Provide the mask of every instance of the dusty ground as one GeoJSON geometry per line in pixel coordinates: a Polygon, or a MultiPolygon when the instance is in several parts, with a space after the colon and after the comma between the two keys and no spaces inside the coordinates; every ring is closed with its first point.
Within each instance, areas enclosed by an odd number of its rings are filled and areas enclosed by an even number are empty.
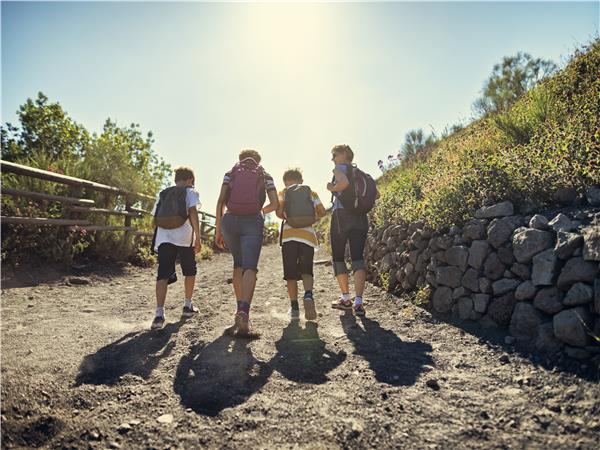
{"type": "Polygon", "coordinates": [[[255,328],[264,334],[258,341],[235,340],[221,334],[232,321],[233,305],[229,255],[219,255],[199,266],[197,302],[202,314],[185,322],[179,321],[183,288],[181,280],[169,291],[166,327],[160,331],[148,331],[153,312],[154,269],[124,268],[118,273],[89,274],[90,285],[67,285],[60,279],[38,283],[34,277],[23,287],[9,279],[2,284],[2,447],[97,448],[440,448],[533,448],[596,449],[600,447],[600,388],[595,375],[576,367],[553,367],[552,362],[538,361],[501,343],[504,337],[467,332],[431,317],[430,313],[388,296],[371,285],[366,292],[368,318],[361,319],[328,308],[337,295],[329,267],[317,265],[315,293],[320,313],[318,323],[290,324],[278,246],[264,248],[252,317],[255,328]]]}

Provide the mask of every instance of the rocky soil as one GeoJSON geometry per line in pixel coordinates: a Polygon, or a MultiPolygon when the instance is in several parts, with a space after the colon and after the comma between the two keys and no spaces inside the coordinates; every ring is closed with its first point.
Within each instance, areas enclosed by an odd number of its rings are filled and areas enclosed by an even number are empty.
{"type": "Polygon", "coordinates": [[[278,246],[264,248],[252,316],[255,328],[264,334],[258,341],[236,340],[222,334],[232,320],[233,307],[229,254],[221,254],[199,265],[197,301],[201,314],[184,322],[179,318],[183,288],[181,281],[171,287],[167,305],[167,324],[161,332],[148,330],[153,313],[155,269],[122,268],[119,273],[107,271],[76,278],[48,278],[43,271],[27,280],[4,280],[2,295],[2,448],[402,448],[533,448],[596,449],[600,447],[600,390],[597,373],[583,363],[552,361],[529,355],[522,349],[506,344],[502,330],[457,327],[436,318],[426,311],[370,285],[366,292],[367,318],[359,318],[329,308],[337,293],[330,267],[319,264],[315,268],[319,322],[290,322],[278,246]]]}

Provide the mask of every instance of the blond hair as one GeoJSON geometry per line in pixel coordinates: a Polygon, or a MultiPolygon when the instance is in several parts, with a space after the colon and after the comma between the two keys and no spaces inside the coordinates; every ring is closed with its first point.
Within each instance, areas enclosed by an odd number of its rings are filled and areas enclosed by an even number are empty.
{"type": "Polygon", "coordinates": [[[345,144],[338,144],[333,147],[331,151],[332,155],[339,154],[344,154],[346,158],[349,162],[353,162],[354,154],[352,150],[349,145],[345,144]]]}

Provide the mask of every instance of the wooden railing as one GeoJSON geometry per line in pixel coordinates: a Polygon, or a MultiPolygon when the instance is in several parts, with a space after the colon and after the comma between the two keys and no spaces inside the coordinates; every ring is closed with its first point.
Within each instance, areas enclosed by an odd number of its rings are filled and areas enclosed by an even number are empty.
{"type": "MultiPolygon", "coordinates": [[[[2,186],[1,191],[2,195],[31,199],[41,202],[60,202],[63,206],[62,218],[18,217],[1,216],[1,223],[6,224],[15,224],[37,226],[63,226],[73,230],[84,230],[92,232],[117,231],[128,233],[133,233],[137,236],[153,236],[153,231],[139,229],[132,224],[132,219],[141,218],[145,215],[151,215],[150,211],[133,206],[139,201],[153,202],[155,198],[149,195],[127,191],[123,189],[86,180],[5,161],[0,161],[0,165],[2,172],[71,186],[69,196],[61,196],[38,192],[33,192],[10,188],[2,186]],[[83,194],[91,191],[103,192],[124,198],[125,209],[109,209],[96,204],[95,199],[85,198],[83,194]],[[123,226],[101,225],[94,225],[86,218],[90,215],[107,215],[120,216],[124,218],[123,226]]],[[[199,216],[202,240],[214,241],[214,222],[215,216],[200,210],[199,216]]]]}

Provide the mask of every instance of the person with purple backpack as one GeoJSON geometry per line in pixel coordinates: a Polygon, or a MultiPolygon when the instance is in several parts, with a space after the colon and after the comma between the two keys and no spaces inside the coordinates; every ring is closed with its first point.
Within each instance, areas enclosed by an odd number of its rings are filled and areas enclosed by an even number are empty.
{"type": "Polygon", "coordinates": [[[331,152],[335,167],[333,171],[334,176],[332,182],[327,184],[327,189],[332,193],[333,209],[330,230],[330,239],[334,273],[341,291],[341,296],[339,300],[332,303],[333,308],[345,310],[353,310],[356,315],[364,316],[363,294],[366,281],[366,270],[364,260],[364,250],[369,226],[367,213],[373,206],[378,194],[375,182],[370,175],[366,174],[352,164],[354,153],[348,145],[335,145],[331,152]],[[349,243],[356,294],[352,302],[349,291],[349,279],[345,259],[346,243],[349,243]]]}
{"type": "Polygon", "coordinates": [[[216,209],[215,240],[217,246],[223,250],[226,245],[233,257],[233,285],[237,303],[237,307],[233,326],[227,329],[227,332],[239,337],[259,337],[250,328],[249,314],[257,277],[257,268],[263,240],[264,214],[277,210],[278,204],[278,195],[273,179],[260,165],[261,157],[256,150],[246,149],[239,154],[239,161],[224,177],[216,209]],[[263,207],[267,196],[270,204],[263,207]]]}

